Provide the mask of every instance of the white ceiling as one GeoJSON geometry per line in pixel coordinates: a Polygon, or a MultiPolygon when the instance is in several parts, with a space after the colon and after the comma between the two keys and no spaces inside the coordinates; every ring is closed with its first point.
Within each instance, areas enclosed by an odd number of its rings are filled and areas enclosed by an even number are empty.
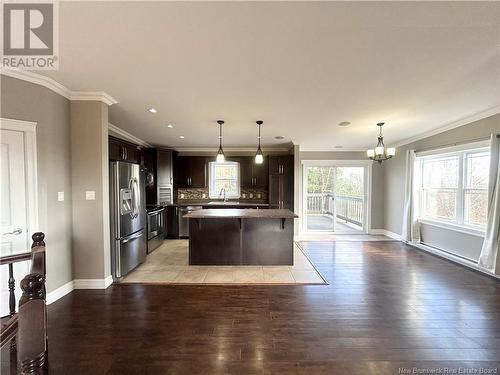
{"type": "Polygon", "coordinates": [[[396,143],[460,119],[500,105],[500,2],[252,2],[146,2],[60,2],[60,71],[43,73],[73,90],[105,91],[119,101],[110,108],[110,122],[150,143],[172,146],[208,147],[218,144],[216,119],[226,120],[224,143],[229,146],[253,146],[256,141],[255,120],[263,119],[263,144],[269,146],[291,141],[307,148],[327,149],[342,145],[345,149],[373,146],[377,133],[376,122],[385,121],[385,143],[396,143]],[[343,128],[336,126],[340,121],[350,121],[353,125],[343,128]],[[150,106],[159,112],[153,116],[145,110],[150,106]],[[285,141],[275,141],[275,135],[284,135],[285,141]],[[167,129],[168,122],[176,127],[167,129]]]}

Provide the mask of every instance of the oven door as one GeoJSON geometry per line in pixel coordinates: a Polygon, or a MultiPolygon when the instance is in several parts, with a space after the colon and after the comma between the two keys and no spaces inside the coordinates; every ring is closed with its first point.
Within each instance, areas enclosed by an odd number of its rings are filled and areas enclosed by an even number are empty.
{"type": "Polygon", "coordinates": [[[147,213],[148,238],[148,240],[149,240],[163,233],[164,233],[163,216],[163,209],[147,213]]]}

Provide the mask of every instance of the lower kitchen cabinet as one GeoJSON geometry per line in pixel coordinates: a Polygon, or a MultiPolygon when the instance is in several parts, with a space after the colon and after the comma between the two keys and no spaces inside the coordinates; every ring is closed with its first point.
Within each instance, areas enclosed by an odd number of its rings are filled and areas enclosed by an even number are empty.
{"type": "Polygon", "coordinates": [[[172,239],[176,239],[179,238],[179,230],[178,226],[179,220],[179,207],[177,206],[167,206],[166,209],[167,220],[166,221],[166,238],[172,239]]]}

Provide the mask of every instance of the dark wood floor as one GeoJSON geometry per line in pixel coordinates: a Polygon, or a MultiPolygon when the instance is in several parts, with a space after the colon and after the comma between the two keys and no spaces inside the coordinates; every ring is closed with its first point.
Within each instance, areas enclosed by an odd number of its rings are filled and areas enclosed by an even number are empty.
{"type": "Polygon", "coordinates": [[[339,374],[398,374],[400,368],[477,368],[498,368],[500,364],[500,282],[496,280],[396,242],[311,243],[302,244],[310,258],[331,285],[324,286],[153,286],[131,285],[113,286],[104,291],[76,291],[49,306],[49,360],[52,374],[339,374]]]}

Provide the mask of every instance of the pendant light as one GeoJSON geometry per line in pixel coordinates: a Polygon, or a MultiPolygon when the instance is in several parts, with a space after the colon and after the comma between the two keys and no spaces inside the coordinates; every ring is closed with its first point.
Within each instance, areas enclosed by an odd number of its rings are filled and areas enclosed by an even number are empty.
{"type": "Polygon", "coordinates": [[[224,123],[224,121],[222,120],[218,120],[217,122],[219,125],[219,148],[216,157],[216,162],[219,163],[224,163],[225,161],[225,157],[222,146],[222,127],[224,123]]]}
{"type": "Polygon", "coordinates": [[[371,149],[367,150],[367,155],[369,159],[376,161],[380,164],[384,161],[389,159],[394,156],[396,151],[395,148],[386,148],[383,141],[382,130],[384,123],[377,123],[379,130],[378,142],[375,149],[371,149]]]}
{"type": "Polygon", "coordinates": [[[260,121],[256,121],[256,123],[258,127],[258,148],[255,157],[255,163],[258,164],[262,164],[263,162],[263,153],[261,149],[261,126],[263,123],[263,121],[259,120],[260,121]]]}

